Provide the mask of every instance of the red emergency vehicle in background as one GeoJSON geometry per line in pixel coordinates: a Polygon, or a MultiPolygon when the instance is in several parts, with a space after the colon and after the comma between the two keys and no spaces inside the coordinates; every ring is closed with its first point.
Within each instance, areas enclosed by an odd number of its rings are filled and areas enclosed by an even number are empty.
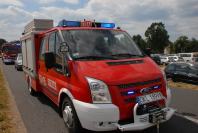
{"type": "Polygon", "coordinates": [[[29,92],[33,95],[37,92],[42,92],[47,96],[57,105],[60,110],[60,114],[63,118],[65,124],[71,133],[80,133],[82,128],[94,131],[108,131],[118,129],[122,131],[129,131],[142,130],[170,119],[174,113],[174,110],[168,107],[170,100],[171,94],[166,82],[165,76],[151,58],[144,54],[137,46],[127,32],[119,28],[117,30],[114,23],[106,23],[86,21],[69,21],[63,20],[54,28],[52,20],[35,19],[27,25],[21,38],[23,59],[23,69],[27,78],[29,92]]]}
{"type": "Polygon", "coordinates": [[[1,48],[2,51],[1,52],[2,60],[4,64],[13,63],[14,63],[16,57],[18,52],[19,52],[19,48],[16,46],[8,43],[3,45],[2,46],[2,50],[1,48]]]}

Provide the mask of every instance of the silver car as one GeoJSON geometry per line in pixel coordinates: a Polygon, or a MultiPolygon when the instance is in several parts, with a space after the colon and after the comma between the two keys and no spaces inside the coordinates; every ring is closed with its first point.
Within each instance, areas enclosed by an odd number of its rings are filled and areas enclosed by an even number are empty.
{"type": "Polygon", "coordinates": [[[19,70],[17,71],[22,70],[22,55],[23,54],[19,53],[16,58],[15,63],[15,69],[19,70]]]}

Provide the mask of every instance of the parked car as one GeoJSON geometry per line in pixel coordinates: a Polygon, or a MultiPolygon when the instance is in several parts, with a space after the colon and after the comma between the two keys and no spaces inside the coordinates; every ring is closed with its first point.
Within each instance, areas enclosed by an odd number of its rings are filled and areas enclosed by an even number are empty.
{"type": "Polygon", "coordinates": [[[181,57],[177,57],[180,58],[176,61],[179,62],[185,62],[185,60],[181,57]]]}
{"type": "Polygon", "coordinates": [[[193,62],[194,58],[197,58],[198,56],[198,52],[194,52],[192,53],[179,53],[179,57],[182,57],[185,61],[186,62],[193,62]]]}
{"type": "Polygon", "coordinates": [[[167,65],[169,60],[170,59],[166,56],[160,56],[161,64],[163,64],[167,65]]]}
{"type": "Polygon", "coordinates": [[[198,57],[196,58],[194,58],[193,61],[194,63],[198,63],[198,57]]]}
{"type": "Polygon", "coordinates": [[[197,84],[198,82],[198,65],[197,65],[190,63],[172,63],[168,65],[165,69],[166,76],[167,78],[171,78],[174,82],[179,81],[189,82],[197,84]]]}
{"type": "Polygon", "coordinates": [[[159,56],[157,55],[151,55],[151,57],[159,66],[161,64],[161,60],[159,56]]]}
{"type": "Polygon", "coordinates": [[[171,61],[177,62],[179,59],[179,57],[177,56],[168,56],[170,62],[171,61]]]}
{"type": "Polygon", "coordinates": [[[22,70],[22,55],[23,54],[19,53],[16,58],[15,63],[15,69],[19,70],[17,71],[22,70]]]}

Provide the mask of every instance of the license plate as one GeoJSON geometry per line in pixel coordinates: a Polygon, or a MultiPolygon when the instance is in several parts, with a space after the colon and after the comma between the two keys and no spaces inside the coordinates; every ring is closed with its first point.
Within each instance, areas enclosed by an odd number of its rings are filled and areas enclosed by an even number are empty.
{"type": "Polygon", "coordinates": [[[162,96],[161,92],[155,92],[157,93],[153,93],[141,96],[137,97],[137,99],[136,99],[138,104],[140,105],[152,102],[157,101],[163,99],[163,94],[162,96]]]}

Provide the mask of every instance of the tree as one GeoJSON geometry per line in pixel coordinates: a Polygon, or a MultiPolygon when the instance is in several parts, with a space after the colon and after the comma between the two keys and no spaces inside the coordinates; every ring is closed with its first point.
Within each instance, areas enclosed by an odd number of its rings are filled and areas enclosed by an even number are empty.
{"type": "Polygon", "coordinates": [[[142,39],[141,35],[137,34],[139,35],[134,35],[133,38],[134,42],[143,50],[145,50],[147,48],[147,44],[143,38],[142,39]]]}
{"type": "Polygon", "coordinates": [[[2,46],[2,45],[7,42],[5,39],[0,38],[0,51],[2,46]]]}
{"type": "Polygon", "coordinates": [[[188,52],[198,52],[198,40],[194,39],[196,38],[191,38],[193,39],[190,41],[190,47],[188,47],[188,52]]]}
{"type": "Polygon", "coordinates": [[[189,46],[190,42],[187,36],[180,36],[174,43],[174,47],[176,48],[174,48],[176,53],[182,53],[187,52],[187,47],[189,47],[188,44],[189,46]]]}
{"type": "Polygon", "coordinates": [[[150,27],[148,27],[145,33],[146,39],[147,39],[147,43],[152,50],[153,51],[157,53],[159,53],[157,52],[163,53],[166,46],[168,46],[169,40],[169,36],[167,30],[165,28],[164,24],[161,22],[157,23],[152,23],[150,27]]]}

